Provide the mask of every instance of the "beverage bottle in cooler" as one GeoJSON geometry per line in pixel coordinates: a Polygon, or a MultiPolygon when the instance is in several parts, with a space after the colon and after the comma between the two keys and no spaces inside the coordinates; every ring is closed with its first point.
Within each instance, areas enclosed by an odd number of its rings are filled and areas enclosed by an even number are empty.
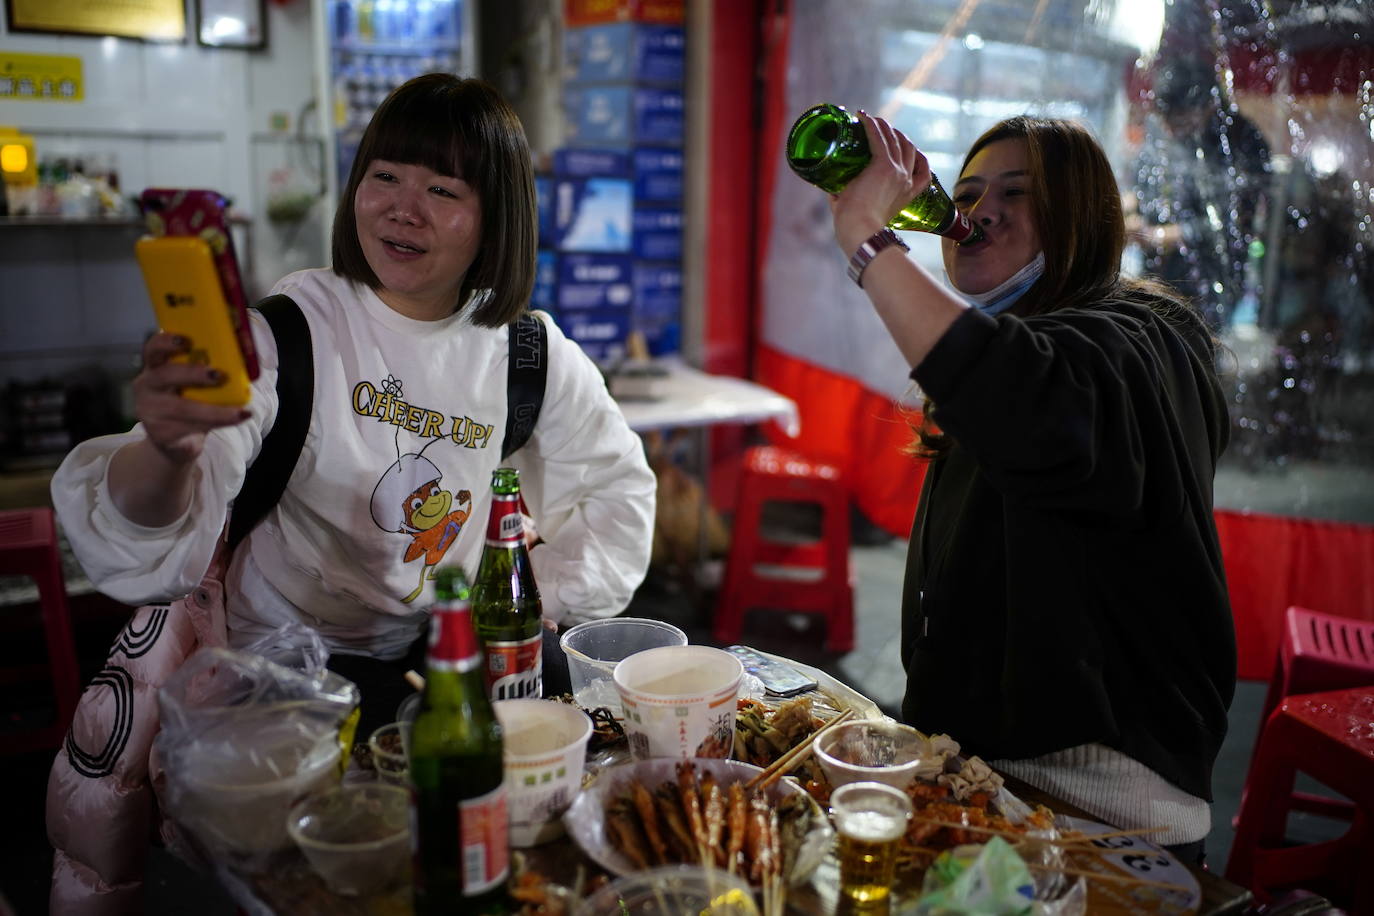
{"type": "MultiPolygon", "coordinates": [[[[786,157],[789,167],[802,179],[830,193],[837,193],[869,163],[871,155],[862,123],[842,107],[831,104],[820,104],[806,111],[794,123],[787,138],[786,157]]],[[[945,236],[959,243],[972,243],[983,239],[983,232],[955,207],[932,172],[930,185],[907,205],[888,225],[892,229],[925,231],[945,236]]]]}
{"type": "Polygon", "coordinates": [[[492,700],[542,696],[542,605],[525,542],[519,472],[513,468],[498,468],[492,474],[492,501],[485,544],[473,588],[472,604],[474,624],[486,651],[488,691],[492,700]]]}
{"type": "Polygon", "coordinates": [[[509,870],[507,794],[503,779],[503,736],[484,685],[482,651],[472,625],[468,586],[461,570],[449,566],[436,574],[436,602],[432,608],[424,692],[411,732],[409,758],[411,780],[414,865],[414,906],[417,916],[453,913],[491,915],[508,913],[506,886],[509,870]]]}

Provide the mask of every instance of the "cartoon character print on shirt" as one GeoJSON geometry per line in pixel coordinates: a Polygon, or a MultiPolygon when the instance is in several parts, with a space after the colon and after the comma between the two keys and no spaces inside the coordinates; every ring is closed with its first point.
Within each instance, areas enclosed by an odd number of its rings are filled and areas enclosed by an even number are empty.
{"type": "Polygon", "coordinates": [[[373,521],[383,530],[409,536],[410,542],[404,550],[403,562],[410,563],[422,558],[417,587],[401,600],[409,604],[421,594],[426,581],[434,578],[435,569],[457,538],[472,511],[471,491],[463,488],[454,494],[440,485],[443,475],[438,466],[423,454],[436,443],[447,440],[455,445],[471,448],[486,446],[493,427],[479,424],[467,417],[453,417],[447,425],[445,414],[411,405],[401,399],[402,382],[390,376],[377,388],[365,381],[354,387],[353,400],[354,412],[396,425],[396,461],[383,472],[374,489],[370,504],[373,521]],[[401,437],[406,429],[427,441],[418,451],[402,454],[401,437]]]}

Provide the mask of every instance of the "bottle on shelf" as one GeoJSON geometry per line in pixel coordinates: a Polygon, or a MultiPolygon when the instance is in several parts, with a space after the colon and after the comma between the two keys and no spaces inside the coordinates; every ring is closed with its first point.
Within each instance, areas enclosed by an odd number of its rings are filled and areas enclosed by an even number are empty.
{"type": "Polygon", "coordinates": [[[492,474],[492,501],[485,544],[474,583],[472,600],[474,625],[483,642],[487,665],[487,686],[492,700],[542,696],[542,604],[525,541],[519,473],[515,468],[498,468],[492,474]]]}
{"type": "MultiPolygon", "coordinates": [[[[802,179],[830,193],[838,193],[869,163],[871,155],[862,123],[840,105],[820,104],[809,109],[796,120],[789,133],[786,145],[786,156],[789,167],[802,179]]],[[[955,206],[932,172],[930,185],[906,206],[887,224],[892,229],[923,231],[945,236],[958,243],[969,244],[982,240],[983,232],[955,206]]]]}
{"type": "Polygon", "coordinates": [[[473,628],[467,583],[460,568],[441,568],[436,576],[436,602],[432,608],[424,692],[410,736],[409,767],[413,785],[414,907],[417,916],[457,913],[491,916],[509,913],[506,885],[509,872],[508,812],[503,766],[503,736],[486,691],[482,650],[473,628]]]}

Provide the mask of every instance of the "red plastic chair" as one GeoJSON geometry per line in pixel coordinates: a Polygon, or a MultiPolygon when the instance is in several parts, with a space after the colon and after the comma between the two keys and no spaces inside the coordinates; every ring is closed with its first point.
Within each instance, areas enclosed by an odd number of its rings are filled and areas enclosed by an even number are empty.
{"type": "MultiPolygon", "coordinates": [[[[55,717],[49,725],[24,731],[6,732],[2,744],[5,752],[19,753],[59,746],[70,723],[79,695],[79,669],[73,639],[54,518],[51,508],[40,508],[0,511],[0,574],[29,576],[38,587],[48,658],[46,667],[55,700],[55,717]]],[[[18,683],[32,681],[45,666],[35,664],[9,667],[0,673],[0,683],[18,683]]]]}
{"type": "Polygon", "coordinates": [[[745,452],[730,546],[714,618],[713,637],[722,644],[739,641],[746,612],[754,608],[822,615],[827,619],[826,649],[840,654],[854,647],[853,596],[850,563],[849,497],[838,468],[773,446],[759,446],[745,452]],[[784,543],[767,539],[761,527],[764,504],[773,501],[817,504],[822,514],[820,542],[784,543]]]}
{"type": "MultiPolygon", "coordinates": [[[[1267,718],[1280,701],[1288,696],[1374,684],[1374,623],[1326,614],[1293,605],[1287,609],[1276,665],[1263,708],[1263,719],[1267,718]]],[[[1349,819],[1353,813],[1353,806],[1344,801],[1303,792],[1294,792],[1293,805],[1298,809],[1325,816],[1349,819]]]]}
{"type": "Polygon", "coordinates": [[[1260,903],[1268,903],[1279,890],[1297,887],[1317,891],[1353,912],[1374,913],[1374,740],[1374,685],[1337,691],[1294,695],[1281,700],[1263,727],[1248,776],[1226,873],[1228,879],[1249,888],[1260,903]],[[1294,846],[1284,836],[1295,777],[1300,770],[1350,798],[1355,810],[1351,828],[1338,839],[1294,846]]]}

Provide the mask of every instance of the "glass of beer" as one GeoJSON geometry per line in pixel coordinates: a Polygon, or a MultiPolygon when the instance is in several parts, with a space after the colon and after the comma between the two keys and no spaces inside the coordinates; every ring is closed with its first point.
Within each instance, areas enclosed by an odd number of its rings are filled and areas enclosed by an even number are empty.
{"type": "Polygon", "coordinates": [[[867,904],[886,900],[894,883],[897,843],[904,834],[913,811],[911,800],[903,790],[877,782],[856,782],[841,786],[834,791],[830,801],[833,818],[839,837],[841,893],[856,903],[867,904]]]}

